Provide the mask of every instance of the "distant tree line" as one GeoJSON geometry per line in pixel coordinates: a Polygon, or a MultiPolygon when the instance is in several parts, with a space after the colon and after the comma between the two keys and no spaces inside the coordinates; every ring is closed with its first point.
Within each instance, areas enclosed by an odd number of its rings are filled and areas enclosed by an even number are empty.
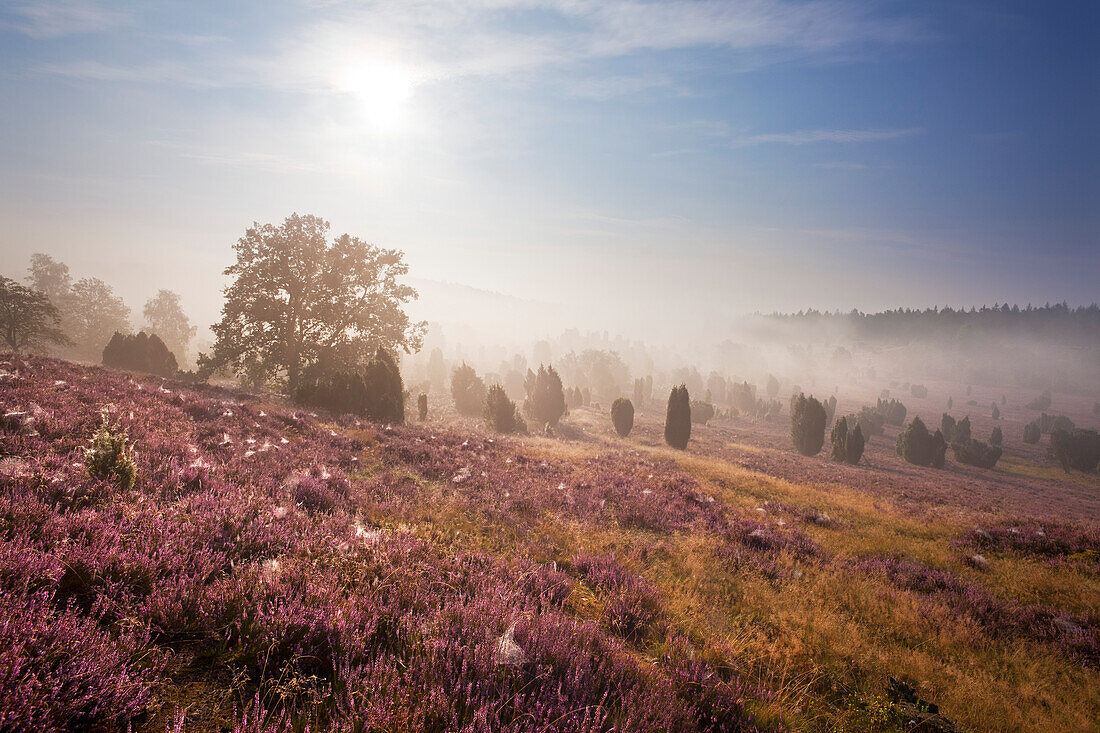
{"type": "Polygon", "coordinates": [[[761,324],[780,323],[814,327],[841,326],[853,339],[886,343],[934,342],[941,345],[957,339],[1024,337],[1038,341],[1064,341],[1094,345],[1100,341],[1100,304],[1072,308],[1064,302],[1039,306],[998,304],[967,309],[940,308],[887,310],[879,313],[865,313],[855,310],[846,313],[809,310],[791,314],[774,313],[755,317],[761,324]]]}

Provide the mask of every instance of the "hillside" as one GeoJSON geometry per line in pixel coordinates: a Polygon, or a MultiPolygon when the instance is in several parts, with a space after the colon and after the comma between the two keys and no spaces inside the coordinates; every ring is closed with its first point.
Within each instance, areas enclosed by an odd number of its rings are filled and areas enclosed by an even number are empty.
{"type": "MultiPolygon", "coordinates": [[[[259,730],[451,731],[1088,730],[1100,716],[1100,534],[1095,477],[1053,475],[1036,452],[1013,449],[994,476],[954,465],[940,473],[921,472],[891,455],[892,434],[870,441],[866,466],[843,467],[787,451],[783,425],[728,420],[695,427],[688,452],[674,452],[660,444],[661,411],[642,410],[630,439],[616,438],[603,412],[583,407],[568,417],[557,438],[492,436],[434,401],[427,423],[394,428],[312,414],[273,398],[9,354],[0,366],[0,690],[0,730],[259,730]],[[132,489],[89,475],[83,455],[105,412],[110,426],[128,436],[138,472],[132,489]]],[[[1026,420],[1006,407],[1006,421],[1026,420]]]]}

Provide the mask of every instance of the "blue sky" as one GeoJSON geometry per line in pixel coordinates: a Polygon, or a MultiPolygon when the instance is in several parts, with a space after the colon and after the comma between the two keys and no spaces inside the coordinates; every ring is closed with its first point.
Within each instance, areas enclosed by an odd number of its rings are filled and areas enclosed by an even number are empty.
{"type": "Polygon", "coordinates": [[[293,210],[324,215],[336,229],[405,250],[415,276],[456,282],[576,309],[598,326],[643,335],[648,327],[752,311],[1069,300],[1080,304],[1100,299],[1100,10],[1090,2],[670,2],[559,0],[476,0],[472,2],[116,3],[69,0],[0,2],[0,245],[8,275],[23,269],[30,252],[46,251],[69,263],[76,275],[101,275],[136,305],[159,287],[176,288],[201,324],[214,319],[231,244],[252,221],[277,221],[293,210]]]}

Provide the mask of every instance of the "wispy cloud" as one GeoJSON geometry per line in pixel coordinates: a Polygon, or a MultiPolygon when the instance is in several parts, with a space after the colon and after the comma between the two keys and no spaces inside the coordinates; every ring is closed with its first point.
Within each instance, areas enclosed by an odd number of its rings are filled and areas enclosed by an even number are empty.
{"type": "Polygon", "coordinates": [[[38,39],[56,38],[70,35],[101,32],[129,24],[133,20],[128,13],[114,9],[108,9],[88,0],[10,0],[0,4],[0,25],[13,29],[30,37],[38,39]]]}
{"type": "Polygon", "coordinates": [[[649,154],[655,158],[663,158],[702,153],[703,150],[696,148],[681,148],[679,149],[675,149],[656,152],[649,154]]]}
{"type": "Polygon", "coordinates": [[[802,130],[785,133],[773,133],[748,135],[737,138],[732,144],[737,147],[771,144],[802,145],[818,143],[859,143],[883,141],[916,136],[924,131],[920,128],[905,128],[903,129],[827,129],[802,130]]]}
{"type": "MultiPolygon", "coordinates": [[[[742,70],[795,61],[818,62],[917,41],[928,36],[922,23],[912,18],[876,18],[859,2],[782,2],[778,0],[747,0],[735,3],[719,0],[677,0],[661,3],[638,0],[481,0],[459,3],[430,0],[382,0],[378,2],[313,2],[300,22],[271,33],[265,52],[224,59],[223,69],[230,68],[254,86],[290,92],[335,93],[334,70],[364,56],[383,58],[409,68],[419,85],[464,78],[502,77],[543,80],[540,74],[553,71],[572,81],[558,86],[576,96],[605,99],[663,88],[683,92],[673,72],[593,75],[590,64],[601,60],[633,58],[640,54],[698,48],[723,49],[732,54],[728,67],[742,70]]],[[[102,9],[87,0],[49,0],[40,4],[19,0],[10,13],[25,33],[43,36],[103,29],[126,21],[127,15],[102,9]]],[[[54,65],[51,74],[86,74],[87,68],[54,65]]],[[[202,44],[194,44],[192,61],[201,67],[202,44]]],[[[164,79],[187,84],[187,74],[164,79]]],[[[147,67],[154,58],[128,64],[147,67]]],[[[111,79],[106,73],[87,78],[111,79]]]]}
{"type": "Polygon", "coordinates": [[[848,161],[832,161],[830,162],[821,162],[813,164],[813,167],[831,170],[864,170],[870,168],[866,164],[848,161]]]}
{"type": "Polygon", "coordinates": [[[572,96],[599,101],[605,101],[613,98],[632,95],[651,90],[660,89],[675,91],[672,78],[665,74],[656,75],[628,76],[611,76],[582,79],[569,84],[569,92],[572,96]]]}

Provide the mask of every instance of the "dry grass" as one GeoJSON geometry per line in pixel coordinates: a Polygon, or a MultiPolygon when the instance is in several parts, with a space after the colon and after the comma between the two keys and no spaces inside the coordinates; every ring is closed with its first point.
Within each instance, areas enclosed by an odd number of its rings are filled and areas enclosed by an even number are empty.
{"type": "MultiPolygon", "coordinates": [[[[1040,601],[1093,617],[1100,613],[1100,580],[1083,565],[1009,556],[993,558],[985,573],[970,568],[951,541],[990,515],[957,507],[948,520],[912,517],[883,498],[840,486],[814,487],[762,475],[710,457],[619,440],[559,441],[534,436],[523,440],[523,451],[538,458],[577,461],[614,447],[633,450],[651,458],[671,458],[722,503],[752,513],[766,501],[825,512],[838,522],[832,529],[807,523],[801,526],[834,560],[821,566],[803,565],[797,580],[774,581],[746,569],[730,569],[717,561],[708,538],[683,534],[658,538],[622,529],[602,531],[545,517],[537,530],[562,560],[579,550],[645,554],[645,562],[632,567],[660,587],[668,619],[691,637],[723,652],[729,664],[775,697],[749,703],[761,720],[781,721],[795,729],[820,730],[891,730],[884,693],[888,676],[906,679],[964,730],[1017,731],[1093,731],[1100,708],[1100,675],[1057,652],[1028,641],[992,638],[981,627],[941,604],[896,589],[846,567],[840,560],[876,553],[903,555],[981,583],[999,596],[1025,602],[1040,601]]],[[[578,616],[598,618],[599,597],[584,588],[571,601],[578,616]]],[[[491,545],[498,552],[508,551],[498,532],[491,545]]],[[[798,562],[788,556],[781,560],[793,569],[798,562]]]]}

